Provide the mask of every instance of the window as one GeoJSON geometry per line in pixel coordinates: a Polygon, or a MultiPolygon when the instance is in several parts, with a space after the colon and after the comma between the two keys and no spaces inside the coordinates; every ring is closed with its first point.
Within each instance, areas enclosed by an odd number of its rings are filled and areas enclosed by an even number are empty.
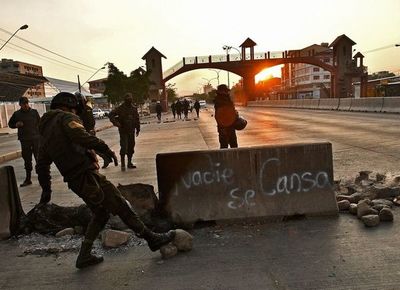
{"type": "Polygon", "coordinates": [[[324,75],[324,79],[330,79],[330,75],[324,75]]]}
{"type": "Polygon", "coordinates": [[[315,75],[314,77],[313,75],[313,80],[319,80],[320,79],[319,75],[315,75]]]}
{"type": "Polygon", "coordinates": [[[313,72],[319,72],[319,68],[318,67],[314,67],[313,70],[313,72]]]}
{"type": "Polygon", "coordinates": [[[330,62],[330,59],[328,58],[324,58],[324,62],[330,62]]]}

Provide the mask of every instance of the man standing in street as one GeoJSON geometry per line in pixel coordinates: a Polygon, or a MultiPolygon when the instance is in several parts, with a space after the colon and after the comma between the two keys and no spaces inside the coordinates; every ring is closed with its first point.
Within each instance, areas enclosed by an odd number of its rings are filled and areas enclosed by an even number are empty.
{"type": "Polygon", "coordinates": [[[24,165],[26,173],[26,177],[24,182],[20,186],[22,187],[27,186],[32,184],[31,178],[32,164],[32,155],[33,153],[36,162],[39,146],[39,139],[40,137],[38,128],[40,117],[37,111],[29,106],[29,100],[25,97],[21,97],[19,100],[20,110],[14,112],[9,121],[7,125],[11,128],[18,128],[18,139],[21,144],[22,157],[24,160],[24,165]]]}
{"type": "Polygon", "coordinates": [[[196,112],[197,118],[199,118],[199,116],[200,104],[198,100],[196,100],[193,106],[196,112]]]}
{"type": "Polygon", "coordinates": [[[121,166],[121,170],[124,171],[125,169],[125,155],[127,155],[128,163],[128,168],[137,168],[132,162],[132,158],[134,153],[135,141],[135,132],[137,137],[140,131],[140,124],[139,115],[137,109],[133,103],[133,98],[131,93],[127,93],[124,98],[123,104],[111,111],[109,115],[110,120],[114,126],[118,127],[120,136],[120,146],[121,166]]]}
{"type": "Polygon", "coordinates": [[[36,168],[39,182],[43,190],[41,203],[48,203],[51,198],[51,185],[50,166],[53,161],[70,189],[83,199],[92,212],[92,217],[87,228],[76,263],[76,268],[82,268],[102,262],[104,258],[96,256],[91,253],[93,243],[105,226],[111,214],[118,215],[127,226],[134,231],[137,236],[146,240],[150,249],[156,251],[173,240],[175,236],[175,231],[161,234],[155,233],[145,226],[136,213],[131,208],[116,187],[102,175],[98,171],[99,167],[94,151],[99,152],[112,159],[117,167],[118,162],[114,152],[101,140],[86,131],[78,115],[82,109],[79,105],[76,95],[62,91],[54,97],[51,103],[51,110],[43,115],[39,127],[41,142],[36,168]]]}
{"type": "Polygon", "coordinates": [[[161,121],[162,107],[159,100],[158,102],[157,100],[156,107],[156,111],[157,117],[159,124],[161,121]]]}
{"type": "Polygon", "coordinates": [[[234,123],[238,116],[233,103],[230,97],[230,89],[224,84],[222,84],[217,87],[216,96],[214,101],[215,115],[218,130],[220,147],[221,149],[230,147],[231,148],[237,148],[238,146],[236,132],[234,127],[234,123]]]}

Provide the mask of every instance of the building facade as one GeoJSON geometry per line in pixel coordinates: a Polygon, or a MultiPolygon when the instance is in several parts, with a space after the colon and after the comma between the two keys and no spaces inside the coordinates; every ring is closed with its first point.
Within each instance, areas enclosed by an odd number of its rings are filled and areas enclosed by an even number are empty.
{"type": "MultiPolygon", "coordinates": [[[[284,99],[307,98],[323,98],[330,97],[331,73],[320,67],[305,63],[290,63],[282,65],[281,74],[282,77],[281,84],[280,98],[284,99]]],[[[333,65],[333,52],[328,43],[321,43],[321,45],[317,45],[315,44],[299,50],[287,52],[290,55],[308,56],[311,54],[316,57],[319,57],[323,62],[333,65]]]]}
{"type": "MultiPolygon", "coordinates": [[[[5,73],[16,74],[20,74],[28,76],[30,75],[35,76],[43,77],[42,67],[37,65],[27,63],[18,61],[15,61],[11,59],[2,59],[0,63],[0,72],[5,73]]],[[[30,98],[36,98],[45,97],[45,92],[44,85],[45,84],[41,83],[31,87],[27,86],[25,92],[23,96],[30,98]]]]}
{"type": "Polygon", "coordinates": [[[89,83],[89,90],[91,94],[104,94],[105,88],[106,90],[105,82],[107,79],[108,78],[104,78],[100,79],[87,82],[89,83]]]}

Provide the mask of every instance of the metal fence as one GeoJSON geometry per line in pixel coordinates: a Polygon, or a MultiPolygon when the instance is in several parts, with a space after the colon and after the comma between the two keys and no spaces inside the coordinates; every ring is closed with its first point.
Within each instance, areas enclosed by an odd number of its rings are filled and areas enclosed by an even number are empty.
{"type": "MultiPolygon", "coordinates": [[[[4,128],[8,127],[8,122],[14,112],[20,109],[20,107],[18,103],[5,103],[1,104],[0,102],[0,128],[4,128]]],[[[46,112],[46,108],[45,104],[38,104],[34,103],[36,104],[30,104],[31,108],[33,108],[37,110],[40,116],[41,116],[46,112]]]]}

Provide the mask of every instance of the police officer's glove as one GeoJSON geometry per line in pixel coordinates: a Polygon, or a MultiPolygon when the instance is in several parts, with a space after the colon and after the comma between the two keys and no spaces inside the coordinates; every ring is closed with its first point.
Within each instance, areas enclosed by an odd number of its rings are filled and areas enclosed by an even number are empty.
{"type": "Polygon", "coordinates": [[[118,166],[118,160],[114,152],[110,150],[105,153],[105,157],[109,158],[113,161],[115,166],[118,166]]]}
{"type": "Polygon", "coordinates": [[[51,191],[43,190],[41,196],[39,204],[46,204],[50,202],[51,198],[51,192],[52,194],[51,190],[49,190],[51,191]]]}

